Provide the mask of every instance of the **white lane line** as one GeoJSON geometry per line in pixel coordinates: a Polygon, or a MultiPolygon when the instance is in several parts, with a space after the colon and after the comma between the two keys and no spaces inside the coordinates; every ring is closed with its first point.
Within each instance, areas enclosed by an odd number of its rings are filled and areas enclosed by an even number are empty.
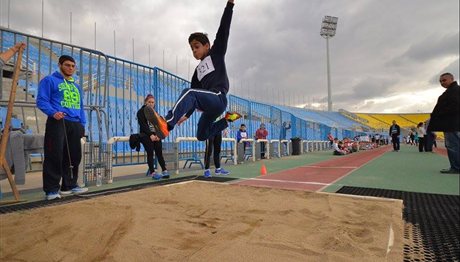
{"type": "Polygon", "coordinates": [[[251,178],[238,178],[241,180],[259,181],[263,181],[279,183],[285,183],[302,184],[307,184],[320,185],[327,186],[332,184],[327,183],[315,182],[297,181],[281,180],[269,179],[251,178]]]}
{"type": "Polygon", "coordinates": [[[388,256],[388,254],[391,250],[392,245],[393,247],[394,241],[394,232],[392,226],[392,224],[390,224],[389,231],[389,238],[387,247],[387,251],[386,256],[388,256]]]}
{"type": "Polygon", "coordinates": [[[336,166],[332,167],[318,166],[301,166],[301,168],[316,168],[333,169],[355,169],[359,167],[357,166],[336,166]]]}

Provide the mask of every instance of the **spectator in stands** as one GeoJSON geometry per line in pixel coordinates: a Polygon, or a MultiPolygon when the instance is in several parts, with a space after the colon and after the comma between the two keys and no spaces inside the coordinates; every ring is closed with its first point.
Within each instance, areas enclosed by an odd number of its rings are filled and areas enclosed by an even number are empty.
{"type": "MultiPolygon", "coordinates": [[[[259,129],[256,130],[256,132],[255,136],[256,140],[263,139],[267,139],[268,133],[268,132],[265,128],[265,124],[261,123],[259,129]]],[[[265,159],[265,149],[266,147],[265,142],[260,142],[261,150],[261,159],[265,159]]]]}
{"type": "Polygon", "coordinates": [[[400,138],[399,140],[400,133],[400,129],[399,125],[397,125],[395,120],[393,120],[389,130],[389,136],[391,136],[392,140],[393,148],[395,152],[398,152],[400,149],[400,138]]]}
{"type": "Polygon", "coordinates": [[[446,147],[451,168],[443,169],[439,172],[446,174],[460,174],[460,88],[458,84],[454,79],[454,76],[450,73],[445,73],[441,75],[439,80],[442,87],[446,88],[445,92],[439,96],[437,103],[431,114],[430,123],[428,127],[428,132],[435,131],[444,131],[445,147],[446,147]]]}
{"type": "Polygon", "coordinates": [[[426,132],[423,121],[422,123],[421,121],[417,126],[418,134],[418,142],[419,152],[423,152],[426,151],[427,147],[426,146],[426,139],[425,141],[426,132]]]}
{"type": "Polygon", "coordinates": [[[143,145],[145,150],[147,154],[147,161],[149,169],[149,173],[153,180],[157,180],[163,178],[170,178],[163,155],[162,148],[162,143],[161,139],[157,135],[157,131],[152,123],[148,121],[145,112],[145,107],[149,107],[154,111],[155,103],[155,99],[153,95],[149,94],[144,98],[144,105],[138,110],[137,114],[137,118],[140,129],[139,128],[140,136],[140,140],[143,145]],[[155,172],[154,163],[154,153],[162,170],[161,174],[155,172]]]}
{"type": "Polygon", "coordinates": [[[217,135],[213,136],[206,140],[205,157],[204,159],[205,165],[204,177],[209,178],[207,177],[212,177],[210,169],[210,160],[212,154],[215,167],[215,174],[218,175],[226,175],[230,174],[230,172],[221,167],[220,158],[222,139],[223,136],[222,133],[218,133],[217,135]]]}
{"type": "MultiPolygon", "coordinates": [[[[241,139],[246,139],[248,138],[248,134],[247,133],[245,124],[241,124],[239,130],[237,132],[237,143],[239,143],[241,139]]],[[[248,146],[249,142],[243,142],[243,152],[246,152],[246,147],[248,146]]]]}
{"type": "Polygon", "coordinates": [[[26,44],[21,42],[16,44],[15,45],[4,52],[2,53],[0,53],[0,70],[3,68],[4,64],[16,54],[21,48],[25,50],[26,44]]]}
{"type": "Polygon", "coordinates": [[[338,138],[334,138],[332,147],[334,151],[333,152],[334,155],[346,155],[347,153],[346,151],[341,148],[340,149],[339,142],[338,138]]]}
{"type": "Polygon", "coordinates": [[[197,60],[201,60],[194,73],[191,82],[191,87],[184,90],[173,107],[165,117],[167,125],[163,121],[161,131],[166,137],[176,124],[179,125],[188,119],[196,109],[202,112],[198,125],[197,132],[197,139],[203,141],[216,134],[228,127],[228,122],[232,122],[240,118],[240,114],[233,112],[227,112],[225,117],[215,122],[215,121],[225,110],[227,106],[227,94],[229,90],[229,82],[226,70],[225,61],[225,54],[226,54],[234,4],[234,0],[228,0],[221,21],[212,49],[209,40],[206,34],[200,32],[192,33],[188,40],[194,56],[197,60]]]}
{"type": "Polygon", "coordinates": [[[59,70],[41,80],[39,84],[36,104],[39,109],[48,116],[46,123],[44,146],[43,179],[43,189],[46,195],[47,200],[55,199],[67,194],[77,194],[86,192],[88,188],[82,188],[77,185],[78,177],[78,169],[82,156],[80,139],[84,136],[86,120],[83,101],[84,96],[82,88],[78,85],[72,76],[76,69],[75,60],[70,56],[66,55],[62,55],[58,61],[59,70]],[[62,178],[62,185],[59,184],[62,178]]]}

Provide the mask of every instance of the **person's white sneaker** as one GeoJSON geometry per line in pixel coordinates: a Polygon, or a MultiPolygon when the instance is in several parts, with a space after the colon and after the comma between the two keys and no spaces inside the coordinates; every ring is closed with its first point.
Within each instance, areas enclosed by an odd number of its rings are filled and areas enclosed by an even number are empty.
{"type": "Polygon", "coordinates": [[[76,187],[71,190],[72,192],[72,194],[79,194],[84,193],[88,191],[88,188],[84,187],[83,188],[78,186],[76,187]]]}
{"type": "Polygon", "coordinates": [[[46,200],[50,200],[59,199],[61,198],[60,194],[57,192],[47,192],[46,195],[46,200]]]}

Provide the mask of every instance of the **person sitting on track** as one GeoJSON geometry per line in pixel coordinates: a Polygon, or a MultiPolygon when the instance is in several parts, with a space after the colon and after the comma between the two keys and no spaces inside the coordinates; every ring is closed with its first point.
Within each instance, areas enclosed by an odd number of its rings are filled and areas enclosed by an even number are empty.
{"type": "Polygon", "coordinates": [[[347,151],[343,149],[341,149],[339,145],[339,141],[338,138],[334,138],[332,147],[334,151],[333,152],[334,155],[346,155],[347,153],[347,151]]]}

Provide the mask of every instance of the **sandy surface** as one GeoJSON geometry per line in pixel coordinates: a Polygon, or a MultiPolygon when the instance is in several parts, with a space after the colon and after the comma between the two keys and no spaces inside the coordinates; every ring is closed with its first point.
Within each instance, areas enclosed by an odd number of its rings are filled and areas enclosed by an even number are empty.
{"type": "Polygon", "coordinates": [[[265,261],[402,261],[403,234],[402,201],[394,201],[356,198],[327,194],[200,182],[192,182],[169,186],[153,187],[136,191],[89,199],[84,201],[4,215],[0,215],[0,261],[265,261]],[[390,224],[394,234],[394,244],[388,249],[390,235],[390,224]]]}

